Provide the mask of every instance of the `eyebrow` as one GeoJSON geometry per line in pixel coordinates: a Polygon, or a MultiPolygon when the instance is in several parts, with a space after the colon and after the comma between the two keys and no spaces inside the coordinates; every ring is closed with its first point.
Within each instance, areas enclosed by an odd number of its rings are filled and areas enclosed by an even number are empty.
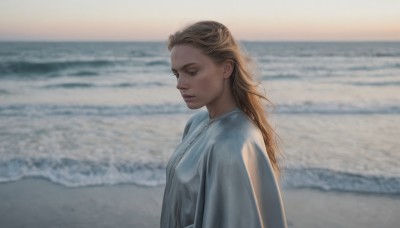
{"type": "MultiPolygon", "coordinates": [[[[182,66],[181,69],[182,70],[192,65],[197,64],[193,62],[194,63],[188,63],[182,66]]],[[[176,72],[176,69],[172,68],[171,67],[171,71],[176,72]]]]}

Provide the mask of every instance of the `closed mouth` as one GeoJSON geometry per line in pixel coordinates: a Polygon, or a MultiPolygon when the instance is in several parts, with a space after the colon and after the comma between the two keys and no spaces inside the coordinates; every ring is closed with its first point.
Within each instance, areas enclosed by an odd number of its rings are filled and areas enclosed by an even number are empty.
{"type": "Polygon", "coordinates": [[[196,96],[186,95],[182,95],[183,98],[192,98],[196,96]]]}

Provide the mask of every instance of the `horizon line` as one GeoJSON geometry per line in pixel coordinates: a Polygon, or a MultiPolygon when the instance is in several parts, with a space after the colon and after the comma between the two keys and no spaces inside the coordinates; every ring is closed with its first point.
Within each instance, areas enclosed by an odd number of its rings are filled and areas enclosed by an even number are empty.
{"type": "MultiPolygon", "coordinates": [[[[0,40],[0,43],[4,43],[19,42],[23,43],[24,42],[28,43],[29,42],[52,42],[56,43],[67,42],[72,42],[76,43],[81,42],[114,42],[114,43],[121,42],[121,43],[126,42],[149,43],[158,43],[167,42],[167,40],[48,40],[44,39],[42,40],[0,40]]],[[[266,40],[252,39],[236,39],[237,41],[242,42],[400,42],[400,39],[388,40],[384,39],[368,40],[299,40],[272,40],[264,39],[266,40]]]]}

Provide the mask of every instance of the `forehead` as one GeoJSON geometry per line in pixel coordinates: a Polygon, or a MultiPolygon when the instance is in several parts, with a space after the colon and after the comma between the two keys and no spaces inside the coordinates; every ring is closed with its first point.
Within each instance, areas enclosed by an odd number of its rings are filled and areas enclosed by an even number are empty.
{"type": "Polygon", "coordinates": [[[211,60],[209,57],[204,54],[203,54],[201,50],[188,45],[175,45],[171,50],[171,62],[172,68],[177,70],[181,68],[183,66],[189,63],[195,63],[200,65],[209,63],[211,60]]]}

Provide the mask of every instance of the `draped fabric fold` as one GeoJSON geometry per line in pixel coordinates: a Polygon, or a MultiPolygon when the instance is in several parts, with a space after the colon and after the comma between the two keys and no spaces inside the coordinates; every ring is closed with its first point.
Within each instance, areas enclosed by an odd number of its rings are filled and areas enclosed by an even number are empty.
{"type": "Polygon", "coordinates": [[[271,166],[260,131],[240,109],[236,109],[211,121],[206,112],[195,115],[186,125],[182,142],[177,148],[167,165],[167,182],[164,194],[160,228],[180,227],[185,228],[257,228],[261,227],[268,228],[278,228],[287,227],[280,191],[271,166]]]}

